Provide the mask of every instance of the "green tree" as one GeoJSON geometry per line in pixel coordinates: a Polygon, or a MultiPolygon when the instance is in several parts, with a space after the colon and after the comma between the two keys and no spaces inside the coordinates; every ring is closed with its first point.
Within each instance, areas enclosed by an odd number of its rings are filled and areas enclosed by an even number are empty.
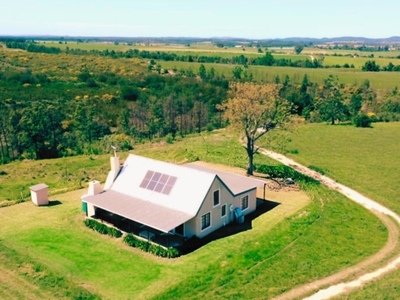
{"type": "Polygon", "coordinates": [[[340,120],[345,117],[345,116],[348,111],[347,107],[344,103],[344,101],[341,90],[341,87],[336,76],[330,75],[325,81],[324,79],[324,83],[320,88],[317,100],[316,106],[322,118],[327,121],[330,121],[333,126],[337,120],[341,121],[340,120]]]}
{"type": "Polygon", "coordinates": [[[243,69],[241,67],[237,66],[236,66],[233,71],[233,76],[236,80],[240,80],[243,72],[243,69]]]}
{"type": "Polygon", "coordinates": [[[303,50],[304,49],[304,45],[300,44],[299,44],[295,46],[294,49],[294,50],[296,54],[300,54],[303,50]]]}
{"type": "Polygon", "coordinates": [[[281,86],[276,84],[261,85],[248,82],[243,83],[239,82],[233,82],[230,86],[230,98],[220,106],[216,107],[224,110],[224,117],[229,122],[231,127],[238,129],[244,133],[246,141],[246,150],[248,158],[248,163],[247,174],[253,175],[253,158],[258,149],[255,144],[257,140],[273,129],[284,127],[289,120],[290,112],[288,101],[280,98],[278,94],[281,86]]]}
{"type": "Polygon", "coordinates": [[[207,75],[206,69],[204,65],[202,63],[199,68],[199,72],[198,73],[199,77],[203,79],[203,80],[206,79],[207,75]]]}
{"type": "Polygon", "coordinates": [[[380,70],[380,66],[375,63],[377,62],[373,61],[367,61],[364,65],[363,67],[362,65],[362,71],[371,72],[379,72],[380,70]]]}

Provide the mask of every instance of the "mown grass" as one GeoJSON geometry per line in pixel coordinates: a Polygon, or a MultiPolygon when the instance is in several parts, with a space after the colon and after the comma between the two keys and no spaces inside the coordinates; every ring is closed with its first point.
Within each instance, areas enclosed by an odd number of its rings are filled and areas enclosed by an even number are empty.
{"type": "MultiPolygon", "coordinates": [[[[399,149],[400,123],[374,123],[373,128],[365,129],[357,128],[350,126],[334,126],[323,124],[315,124],[302,127],[291,137],[291,141],[287,148],[289,150],[297,149],[297,155],[286,153],[302,164],[316,166],[322,169],[327,175],[373,199],[400,214],[400,172],[400,153],[399,149]]],[[[398,279],[400,275],[400,270],[387,275],[381,279],[365,286],[361,289],[343,297],[343,299],[399,299],[400,291],[398,284],[398,279]]]]}
{"type": "MultiPolygon", "coordinates": [[[[266,197],[282,204],[253,220],[251,229],[210,243],[190,254],[174,260],[160,259],[128,247],[119,239],[109,238],[86,228],[83,223],[80,198],[85,190],[54,196],[61,204],[47,207],[36,207],[28,202],[0,209],[0,241],[3,246],[17,253],[9,259],[15,263],[34,262],[58,278],[64,278],[105,299],[146,299],[155,297],[159,299],[232,298],[272,297],[300,284],[325,276],[360,261],[382,247],[387,237],[386,229],[376,217],[339,194],[319,185],[310,185],[304,188],[308,197],[303,193],[269,193],[266,197]]],[[[160,142],[156,144],[138,146],[133,152],[148,156],[180,163],[199,159],[242,167],[246,165],[245,151],[238,142],[238,136],[224,130],[210,134],[194,135],[182,141],[171,144],[160,142]]],[[[270,159],[257,154],[256,163],[271,164],[270,159]]],[[[104,165],[108,170],[108,160],[104,165]]]]}
{"type": "Polygon", "coordinates": [[[291,142],[287,145],[288,155],[307,166],[311,165],[321,168],[327,176],[332,177],[340,182],[357,190],[374,199],[400,214],[400,191],[398,187],[400,183],[400,153],[399,149],[400,123],[374,123],[372,128],[357,128],[353,126],[332,126],[324,124],[310,124],[299,128],[297,132],[290,136],[291,142]],[[298,149],[298,154],[289,153],[294,149],[298,149]]]}
{"type": "Polygon", "coordinates": [[[108,168],[107,163],[110,160],[107,154],[102,156],[84,156],[61,158],[56,160],[52,159],[35,161],[36,160],[27,160],[19,161],[4,165],[0,165],[0,182],[0,203],[4,200],[19,200],[24,199],[30,196],[30,191],[29,187],[41,183],[46,183],[49,187],[49,191],[51,195],[86,187],[88,182],[94,179],[104,181],[107,175],[108,168]]]}

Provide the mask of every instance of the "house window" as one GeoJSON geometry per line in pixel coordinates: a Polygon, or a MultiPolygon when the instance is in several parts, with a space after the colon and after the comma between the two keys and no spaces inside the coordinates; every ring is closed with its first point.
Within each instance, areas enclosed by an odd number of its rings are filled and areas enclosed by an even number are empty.
{"type": "Polygon", "coordinates": [[[215,191],[214,190],[213,196],[213,200],[214,206],[216,206],[220,204],[220,191],[219,189],[215,191]]]}
{"type": "Polygon", "coordinates": [[[202,216],[201,221],[201,230],[205,230],[206,228],[210,227],[210,217],[211,213],[210,212],[206,213],[206,214],[202,216]]]}
{"type": "Polygon", "coordinates": [[[221,218],[224,217],[225,217],[226,213],[226,204],[224,204],[221,208],[221,218]]]}
{"type": "Polygon", "coordinates": [[[244,210],[248,208],[248,196],[244,196],[241,200],[241,209],[244,210]]]}

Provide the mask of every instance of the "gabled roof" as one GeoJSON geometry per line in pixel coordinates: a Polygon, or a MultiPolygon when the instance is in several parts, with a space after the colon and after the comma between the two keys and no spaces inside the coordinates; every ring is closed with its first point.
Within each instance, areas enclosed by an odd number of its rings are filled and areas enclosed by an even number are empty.
{"type": "Polygon", "coordinates": [[[235,174],[222,171],[211,168],[193,163],[189,163],[184,165],[184,166],[192,169],[201,171],[217,175],[226,186],[230,190],[233,195],[237,195],[253,189],[256,187],[260,187],[265,185],[265,182],[260,180],[235,174]]]}
{"type": "Polygon", "coordinates": [[[207,173],[173,164],[136,155],[130,154],[124,164],[123,168],[110,189],[114,191],[168,208],[195,216],[216,176],[215,174],[207,173]],[[177,177],[176,181],[168,195],[141,187],[140,186],[148,171],[152,171],[167,175],[177,177]]]}
{"type": "Polygon", "coordinates": [[[210,188],[215,180],[223,182],[233,195],[241,194],[258,186],[264,185],[263,181],[212,169],[192,164],[182,166],[156,160],[136,155],[130,154],[116,179],[110,188],[99,194],[92,196],[83,196],[82,200],[95,206],[148,226],[152,227],[164,232],[168,232],[183,223],[196,216],[210,188]],[[163,188],[169,184],[167,193],[163,188]],[[158,179],[153,179],[157,172],[158,179]],[[151,180],[153,185],[149,188],[151,180]],[[173,179],[170,184],[169,178],[173,179]]]}

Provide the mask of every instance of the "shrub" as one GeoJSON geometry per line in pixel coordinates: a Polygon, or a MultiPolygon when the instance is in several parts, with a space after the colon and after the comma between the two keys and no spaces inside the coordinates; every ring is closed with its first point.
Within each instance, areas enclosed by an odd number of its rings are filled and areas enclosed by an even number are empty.
{"type": "Polygon", "coordinates": [[[98,222],[92,219],[86,219],[84,222],[86,226],[102,234],[106,234],[111,236],[114,237],[118,238],[122,236],[122,232],[119,230],[112,227],[109,227],[104,224],[98,222]]]}
{"type": "Polygon", "coordinates": [[[296,181],[301,181],[307,183],[319,183],[318,181],[297,171],[292,168],[285,165],[281,164],[277,166],[272,166],[261,164],[260,165],[256,165],[256,171],[264,174],[268,174],[271,178],[291,178],[296,181]]]}
{"type": "Polygon", "coordinates": [[[137,248],[143,251],[148,252],[152,254],[157,256],[164,257],[172,258],[179,257],[181,254],[179,250],[170,246],[167,250],[159,245],[156,245],[148,242],[141,239],[136,238],[133,234],[128,234],[124,237],[123,241],[129,246],[137,248]]]}
{"type": "Polygon", "coordinates": [[[372,120],[367,114],[363,113],[361,113],[354,117],[353,122],[356,126],[357,127],[367,128],[371,127],[372,120]]]}
{"type": "Polygon", "coordinates": [[[8,173],[6,171],[2,170],[0,172],[0,176],[8,175],[8,173]]]}

